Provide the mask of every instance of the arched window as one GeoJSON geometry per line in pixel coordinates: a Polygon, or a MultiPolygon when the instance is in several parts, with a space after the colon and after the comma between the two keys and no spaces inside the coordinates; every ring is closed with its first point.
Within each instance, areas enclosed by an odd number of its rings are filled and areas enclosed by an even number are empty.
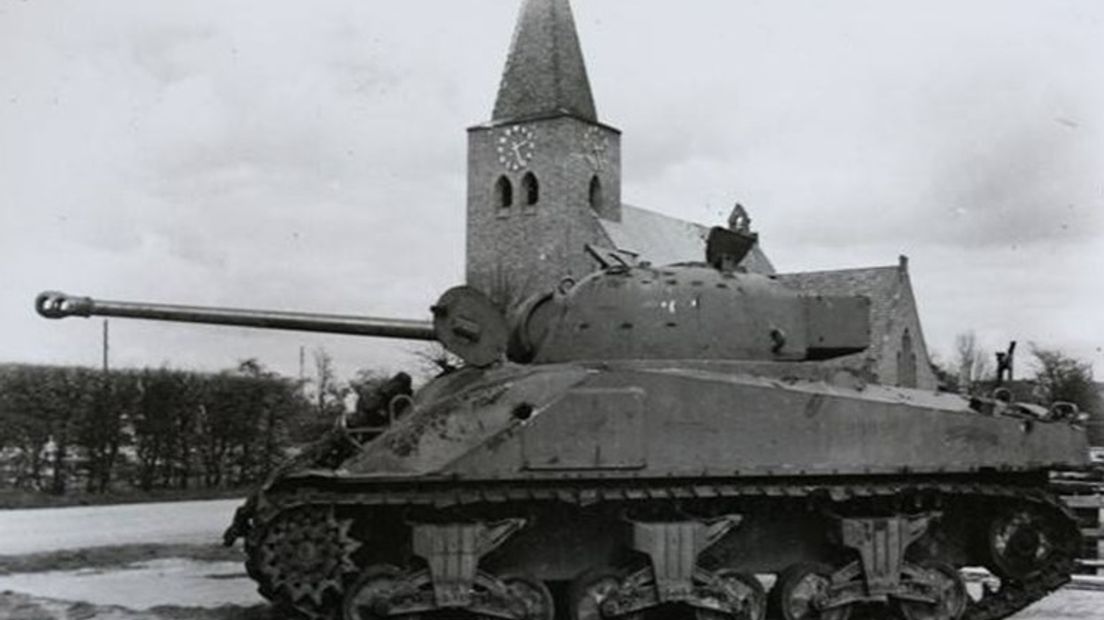
{"type": "Polygon", "coordinates": [[[497,180],[494,187],[494,200],[495,204],[498,209],[505,209],[511,207],[513,203],[513,190],[512,185],[508,178],[504,176],[500,176],[497,180]]]}
{"type": "Polygon", "coordinates": [[[897,354],[897,385],[903,387],[917,387],[917,368],[916,357],[910,332],[907,328],[902,335],[900,348],[897,354]]]}
{"type": "Polygon", "coordinates": [[[591,178],[589,189],[589,203],[592,208],[597,211],[601,210],[603,201],[602,188],[601,183],[597,175],[596,175],[591,178]]]}
{"type": "Polygon", "coordinates": [[[525,198],[525,204],[531,206],[537,204],[539,197],[539,185],[535,175],[531,172],[527,172],[523,177],[521,181],[522,194],[525,198]]]}

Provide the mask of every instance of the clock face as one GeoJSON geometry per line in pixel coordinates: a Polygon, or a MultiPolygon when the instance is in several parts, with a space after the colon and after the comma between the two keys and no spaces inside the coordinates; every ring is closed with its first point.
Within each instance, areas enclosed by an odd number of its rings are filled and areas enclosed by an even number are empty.
{"type": "Polygon", "coordinates": [[[584,134],[584,155],[592,168],[596,171],[604,169],[608,162],[609,139],[598,127],[589,127],[584,134]]]}
{"type": "Polygon", "coordinates": [[[516,125],[503,129],[496,139],[496,146],[499,162],[509,171],[518,171],[528,166],[535,152],[535,135],[533,129],[529,127],[516,125]]]}

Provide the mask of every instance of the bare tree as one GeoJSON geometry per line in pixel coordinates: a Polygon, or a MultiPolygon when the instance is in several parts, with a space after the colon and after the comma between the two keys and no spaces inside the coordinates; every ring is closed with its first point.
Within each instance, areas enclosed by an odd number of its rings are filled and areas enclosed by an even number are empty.
{"type": "Polygon", "coordinates": [[[333,420],[344,411],[344,400],[348,392],[348,388],[340,384],[337,378],[332,357],[324,348],[319,347],[313,350],[313,357],[315,368],[315,400],[318,416],[324,420],[333,420]]]}
{"type": "Polygon", "coordinates": [[[1037,364],[1035,380],[1042,397],[1047,402],[1063,401],[1074,403],[1083,411],[1094,412],[1101,412],[1101,398],[1093,379],[1091,364],[1071,357],[1056,349],[1043,349],[1033,344],[1031,348],[1037,364]]]}
{"type": "Polygon", "coordinates": [[[410,348],[409,352],[416,358],[418,363],[414,373],[416,379],[423,381],[430,379],[444,373],[452,372],[463,365],[463,360],[451,352],[438,342],[420,344],[410,348]]]}
{"type": "Polygon", "coordinates": [[[955,339],[954,365],[958,373],[958,384],[964,389],[968,390],[978,383],[989,379],[992,373],[992,365],[987,354],[982,349],[977,340],[975,332],[971,331],[958,334],[955,339]]]}

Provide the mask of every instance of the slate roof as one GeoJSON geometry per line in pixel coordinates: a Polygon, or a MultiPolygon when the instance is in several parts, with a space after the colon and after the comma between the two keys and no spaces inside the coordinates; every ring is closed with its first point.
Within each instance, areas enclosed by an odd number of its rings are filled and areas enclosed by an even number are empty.
{"type": "Polygon", "coordinates": [[[493,119],[497,121],[523,119],[564,113],[597,123],[596,110],[574,21],[568,0],[525,0],[520,12],[494,108],[493,119]]]}
{"type": "MultiPolygon", "coordinates": [[[[682,262],[701,262],[705,260],[705,245],[709,227],[623,203],[620,222],[598,219],[612,243],[619,249],[634,253],[639,260],[661,265],[682,262]]],[[[757,244],[741,264],[753,273],[773,274],[775,269],[757,244]]]]}

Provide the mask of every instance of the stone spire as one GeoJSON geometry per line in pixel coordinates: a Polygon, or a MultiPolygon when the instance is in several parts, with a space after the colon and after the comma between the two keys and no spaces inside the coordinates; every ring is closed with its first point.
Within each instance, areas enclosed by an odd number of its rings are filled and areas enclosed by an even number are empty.
{"type": "Polygon", "coordinates": [[[493,120],[511,120],[558,114],[567,114],[597,123],[597,115],[573,18],[568,0],[524,0],[517,23],[494,109],[493,120]]]}

